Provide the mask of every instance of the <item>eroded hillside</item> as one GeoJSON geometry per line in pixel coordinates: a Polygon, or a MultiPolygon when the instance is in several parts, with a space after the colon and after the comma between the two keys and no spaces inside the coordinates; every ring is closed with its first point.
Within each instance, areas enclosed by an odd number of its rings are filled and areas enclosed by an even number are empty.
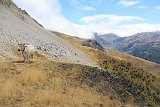
{"type": "Polygon", "coordinates": [[[12,48],[17,46],[18,43],[28,43],[33,45],[38,49],[37,51],[45,56],[49,59],[56,60],[54,61],[67,62],[76,63],[88,65],[92,66],[96,66],[90,58],[80,50],[69,43],[64,41],[64,40],[52,33],[42,27],[37,21],[30,17],[26,11],[19,8],[13,3],[9,0],[2,0],[0,3],[0,57],[2,57],[8,59],[8,58],[15,59],[17,58],[16,54],[13,52],[12,48]]]}
{"type": "Polygon", "coordinates": [[[135,107],[139,105],[147,105],[142,95],[137,95],[138,91],[134,86],[127,86],[125,83],[123,78],[118,78],[113,76],[109,72],[101,70],[95,67],[91,67],[77,64],[64,63],[60,63],[47,60],[42,55],[37,55],[34,63],[27,64],[22,62],[21,59],[12,61],[13,60],[1,60],[0,65],[0,92],[1,90],[0,97],[0,106],[7,107],[14,106],[19,107],[40,106],[44,107],[49,106],[57,106],[61,107],[66,106],[74,107],[72,106],[84,107],[88,106],[97,107],[122,107],[120,106],[129,107],[135,107]],[[132,88],[132,92],[125,88],[126,86],[132,88]]]}

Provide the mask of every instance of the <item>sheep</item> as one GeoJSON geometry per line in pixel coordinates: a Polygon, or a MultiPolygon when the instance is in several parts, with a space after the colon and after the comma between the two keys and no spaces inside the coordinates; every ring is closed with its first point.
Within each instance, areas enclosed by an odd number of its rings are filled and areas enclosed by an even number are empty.
{"type": "Polygon", "coordinates": [[[31,58],[33,63],[33,55],[35,52],[36,51],[34,46],[29,44],[18,44],[18,50],[20,53],[21,51],[24,59],[24,62],[28,62],[29,64],[31,58]]]}

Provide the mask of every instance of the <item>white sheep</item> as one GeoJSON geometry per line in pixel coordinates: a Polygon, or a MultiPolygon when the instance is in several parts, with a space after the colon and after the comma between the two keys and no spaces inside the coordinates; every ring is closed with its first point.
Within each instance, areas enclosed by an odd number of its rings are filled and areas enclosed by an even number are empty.
{"type": "Polygon", "coordinates": [[[33,55],[35,52],[36,51],[34,46],[29,44],[18,44],[18,50],[20,53],[21,51],[24,58],[24,62],[28,62],[28,64],[31,60],[33,63],[33,55]]]}

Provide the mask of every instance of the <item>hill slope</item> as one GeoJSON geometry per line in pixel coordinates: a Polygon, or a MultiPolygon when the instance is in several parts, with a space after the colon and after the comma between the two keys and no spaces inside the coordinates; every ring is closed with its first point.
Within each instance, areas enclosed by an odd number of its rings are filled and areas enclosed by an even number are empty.
{"type": "MultiPolygon", "coordinates": [[[[77,106],[82,107],[91,106],[100,107],[104,106],[109,107],[120,107],[124,106],[129,107],[139,106],[142,107],[153,106],[158,107],[160,102],[159,95],[159,88],[160,84],[158,72],[153,72],[148,69],[144,69],[148,66],[156,65],[156,64],[130,56],[126,58],[126,54],[118,53],[118,54],[114,51],[109,49],[108,54],[91,47],[81,46],[80,43],[85,40],[75,37],[73,37],[56,32],[51,32],[45,29],[37,22],[29,16],[26,12],[19,9],[9,0],[3,0],[0,5],[0,26],[0,46],[0,92],[0,106],[63,106],[77,106]],[[20,42],[26,42],[35,45],[38,49],[38,53],[36,53],[34,62],[28,64],[21,61],[20,53],[18,53],[16,44],[20,42]],[[139,61],[142,62],[140,67],[137,65],[139,61]]],[[[154,71],[154,68],[150,69],[154,71]]]]}
{"type": "Polygon", "coordinates": [[[103,52],[93,48],[88,47],[84,46],[86,47],[80,45],[84,40],[76,37],[72,37],[61,33],[56,33],[56,34],[77,47],[82,50],[92,58],[95,62],[99,63],[100,67],[108,71],[116,77],[119,76],[126,79],[125,81],[130,80],[128,81],[132,81],[132,83],[136,85],[136,86],[140,91],[141,95],[142,93],[149,106],[154,107],[159,107],[160,101],[159,97],[160,75],[160,65],[137,57],[117,51],[111,48],[108,48],[107,50],[107,54],[103,53],[103,52]],[[156,80],[153,79],[156,78],[156,80]]]}
{"type": "Polygon", "coordinates": [[[135,107],[141,105],[146,105],[143,96],[138,94],[138,89],[132,87],[134,86],[126,86],[124,78],[119,77],[115,77],[107,71],[101,70],[95,67],[91,67],[77,64],[64,63],[60,63],[47,60],[40,55],[37,55],[36,60],[34,63],[27,64],[20,61],[20,59],[16,61],[6,60],[0,61],[0,92],[1,90],[0,97],[0,106],[14,106],[18,107],[27,106],[57,106],[61,107],[66,106],[74,107],[72,106],[83,107],[89,106],[96,107],[103,107],[101,106],[110,107],[122,107],[120,106],[129,107],[135,107]],[[129,88],[132,88],[130,91],[129,88]]]}
{"type": "Polygon", "coordinates": [[[12,48],[17,46],[18,43],[27,43],[35,45],[38,49],[38,52],[44,55],[48,58],[56,61],[67,62],[78,63],[87,65],[96,66],[95,65],[89,57],[80,50],[77,48],[64,41],[64,40],[45,29],[35,20],[28,15],[28,13],[23,10],[22,10],[9,0],[2,0],[0,3],[0,56],[4,58],[8,58],[15,59],[17,58],[16,53],[15,55],[12,49],[12,48]]]}
{"type": "Polygon", "coordinates": [[[56,35],[62,38],[66,41],[70,43],[83,51],[91,57],[94,62],[98,62],[102,60],[108,58],[106,57],[110,58],[114,58],[112,57],[116,58],[116,59],[121,61],[122,60],[133,63],[134,64],[139,67],[144,69],[148,72],[158,77],[160,77],[160,65],[143,59],[136,57],[133,56],[125,53],[123,53],[119,51],[115,50],[111,48],[107,48],[106,51],[107,49],[106,53],[107,52],[106,54],[101,52],[96,49],[95,49],[88,47],[81,46],[81,43],[85,41],[85,40],[80,38],[67,35],[62,33],[54,32],[56,35]]]}

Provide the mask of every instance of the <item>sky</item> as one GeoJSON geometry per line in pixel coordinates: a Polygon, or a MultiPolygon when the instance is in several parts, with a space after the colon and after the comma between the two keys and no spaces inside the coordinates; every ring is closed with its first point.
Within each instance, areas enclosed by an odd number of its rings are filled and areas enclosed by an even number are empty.
{"type": "Polygon", "coordinates": [[[92,37],[94,32],[96,32],[100,34],[113,33],[118,35],[119,36],[123,37],[130,36],[137,33],[144,32],[156,31],[160,31],[160,0],[13,0],[18,6],[19,7],[27,11],[30,15],[40,23],[47,29],[60,32],[74,36],[77,36],[83,38],[90,38],[92,37]]]}

